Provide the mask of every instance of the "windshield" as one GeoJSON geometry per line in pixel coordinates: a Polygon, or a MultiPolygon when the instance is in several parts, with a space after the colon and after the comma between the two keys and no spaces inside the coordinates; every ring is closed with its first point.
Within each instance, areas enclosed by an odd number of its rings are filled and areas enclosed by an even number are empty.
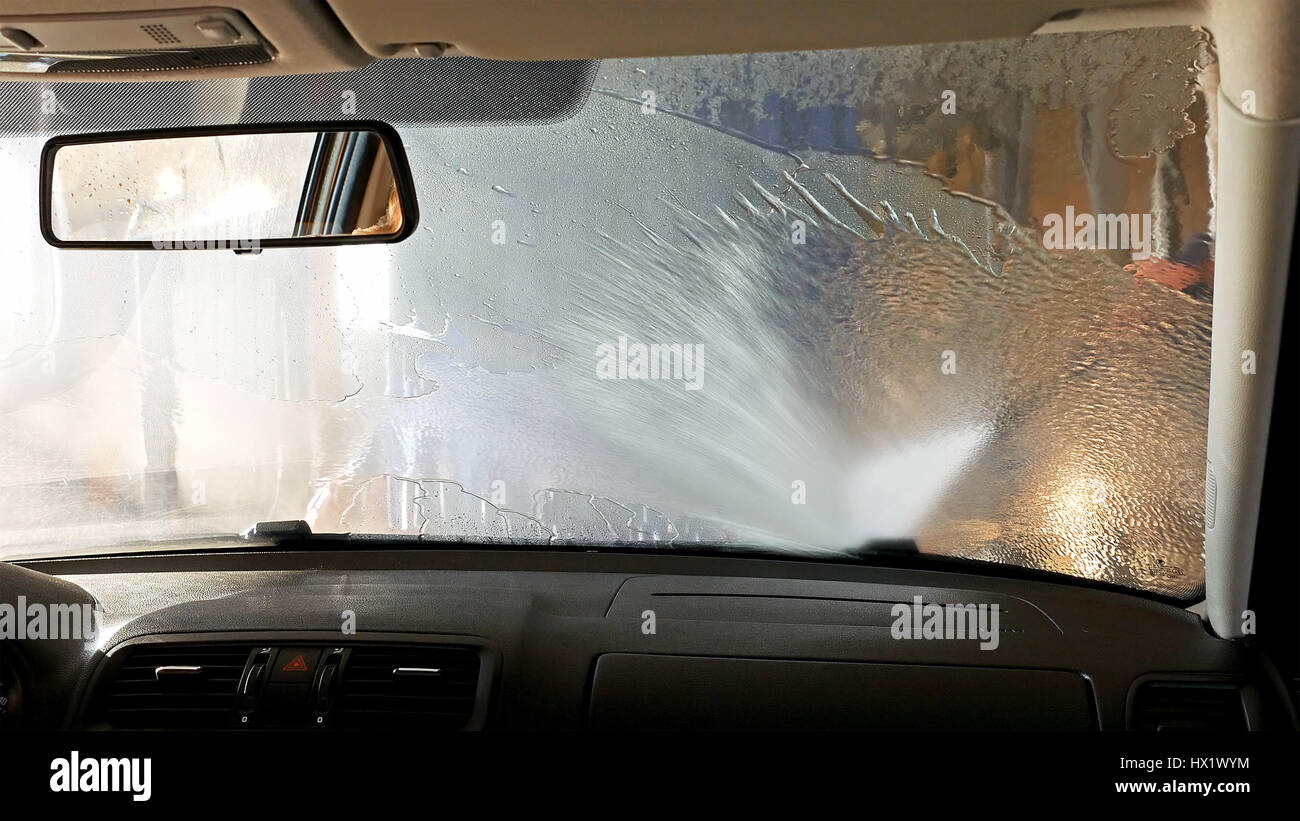
{"type": "MultiPolygon", "coordinates": [[[[559,121],[468,126],[396,123],[414,173],[421,217],[415,234],[399,244],[264,250],[260,253],[54,250],[37,228],[37,167],[47,133],[0,138],[0,171],[9,185],[0,210],[6,260],[0,278],[0,556],[74,552],[92,546],[234,533],[259,520],[306,519],[316,532],[418,533],[477,541],[761,547],[789,553],[833,555],[881,540],[913,539],[921,551],[1043,569],[1183,597],[1203,584],[1202,536],[1213,263],[1213,55],[1207,35],[1194,29],[1155,29],[986,42],[845,51],[602,61],[583,105],[559,121]]],[[[229,103],[227,121],[238,121],[241,82],[190,83],[229,103]]],[[[113,202],[113,174],[87,171],[86,195],[113,202]]],[[[401,94],[399,86],[352,95],[360,117],[368,94],[401,94]]]]}

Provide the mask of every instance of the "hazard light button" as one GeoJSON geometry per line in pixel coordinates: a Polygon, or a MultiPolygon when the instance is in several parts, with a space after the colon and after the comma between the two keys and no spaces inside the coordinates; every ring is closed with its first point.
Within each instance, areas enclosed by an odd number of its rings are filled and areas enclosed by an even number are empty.
{"type": "Polygon", "coordinates": [[[322,648],[284,647],[279,650],[272,668],[271,681],[294,681],[307,683],[311,681],[316,670],[322,648]]]}

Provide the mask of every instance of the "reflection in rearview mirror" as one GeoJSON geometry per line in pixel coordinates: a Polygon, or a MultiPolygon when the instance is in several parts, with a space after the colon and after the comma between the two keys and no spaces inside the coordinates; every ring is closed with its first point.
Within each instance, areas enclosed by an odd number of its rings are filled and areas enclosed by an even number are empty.
{"type": "Polygon", "coordinates": [[[62,247],[97,247],[258,250],[263,246],[311,245],[398,241],[414,230],[416,209],[405,158],[395,132],[376,123],[359,128],[352,124],[338,127],[322,126],[278,128],[249,126],[55,138],[47,145],[42,165],[42,229],[49,243],[62,247]]]}

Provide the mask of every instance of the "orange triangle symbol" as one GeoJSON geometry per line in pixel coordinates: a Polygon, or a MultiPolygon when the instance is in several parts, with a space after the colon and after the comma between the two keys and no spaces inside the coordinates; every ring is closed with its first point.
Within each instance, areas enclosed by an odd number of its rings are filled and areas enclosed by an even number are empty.
{"type": "Polygon", "coordinates": [[[282,671],[305,671],[309,668],[302,655],[298,654],[295,658],[282,668],[282,671]]]}

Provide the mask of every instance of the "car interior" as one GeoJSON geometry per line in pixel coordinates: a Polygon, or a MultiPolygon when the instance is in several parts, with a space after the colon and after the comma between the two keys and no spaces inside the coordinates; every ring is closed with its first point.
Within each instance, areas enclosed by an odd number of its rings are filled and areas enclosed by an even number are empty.
{"type": "Polygon", "coordinates": [[[1295,731],[1300,688],[1300,569],[1282,520],[1289,507],[1295,298],[1288,290],[1300,186],[1300,5],[1288,0],[226,0],[0,0],[0,166],[6,185],[0,307],[0,745],[29,733],[171,731],[319,738],[356,731],[792,730],[1295,731]]]}

